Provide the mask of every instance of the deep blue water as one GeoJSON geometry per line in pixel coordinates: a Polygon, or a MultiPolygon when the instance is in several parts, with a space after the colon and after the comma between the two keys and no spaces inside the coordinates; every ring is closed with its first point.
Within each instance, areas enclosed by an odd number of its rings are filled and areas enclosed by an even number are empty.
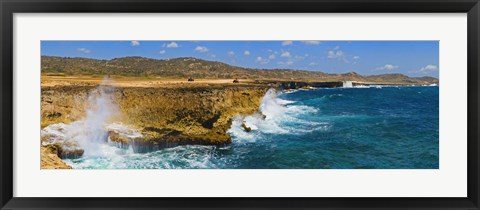
{"type": "Polygon", "coordinates": [[[260,110],[266,117],[258,114],[235,119],[229,132],[232,136],[233,143],[227,147],[219,148],[211,146],[183,146],[142,154],[111,152],[116,155],[92,159],[85,158],[66,161],[76,168],[232,168],[255,169],[299,168],[308,169],[357,169],[361,168],[386,169],[434,169],[439,167],[439,87],[371,87],[369,88],[330,88],[311,90],[302,90],[289,93],[276,93],[270,90],[263,100],[260,110]],[[242,122],[253,129],[247,133],[241,126],[242,122]]]}

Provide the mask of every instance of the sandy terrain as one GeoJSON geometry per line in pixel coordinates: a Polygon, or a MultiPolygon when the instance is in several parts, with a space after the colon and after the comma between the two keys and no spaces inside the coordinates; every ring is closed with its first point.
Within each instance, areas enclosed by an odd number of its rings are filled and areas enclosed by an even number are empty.
{"type": "MultiPolygon", "coordinates": [[[[107,80],[108,84],[118,87],[168,87],[189,86],[195,87],[196,86],[215,85],[219,84],[228,85],[248,84],[252,84],[255,82],[252,80],[244,80],[240,79],[238,83],[233,83],[233,79],[197,79],[193,82],[188,82],[187,79],[176,79],[154,78],[125,77],[115,77],[108,81],[107,80]]],[[[73,85],[90,86],[94,86],[100,84],[104,79],[103,77],[81,76],[41,76],[41,87],[64,86],[73,85]]]]}

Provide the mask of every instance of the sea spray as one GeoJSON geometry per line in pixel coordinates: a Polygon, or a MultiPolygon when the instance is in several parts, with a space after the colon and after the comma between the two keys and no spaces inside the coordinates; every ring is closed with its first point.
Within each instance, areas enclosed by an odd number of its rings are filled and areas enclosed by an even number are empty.
{"type": "MultiPolygon", "coordinates": [[[[50,125],[41,130],[42,145],[55,144],[60,146],[59,149],[73,155],[61,155],[62,158],[76,158],[81,155],[86,156],[100,156],[109,155],[102,151],[107,142],[108,136],[107,127],[111,119],[119,115],[120,114],[119,109],[114,100],[114,87],[110,85],[111,81],[105,77],[101,84],[96,88],[88,93],[85,113],[86,114],[84,119],[67,124],[62,123],[50,125]]],[[[112,126],[110,130],[117,128],[112,126]]]]}
{"type": "Polygon", "coordinates": [[[90,156],[102,155],[100,149],[99,144],[107,142],[108,134],[105,127],[110,119],[119,113],[118,107],[114,101],[114,87],[110,85],[111,81],[109,78],[104,78],[101,84],[94,90],[89,93],[87,101],[86,119],[83,122],[83,135],[80,135],[78,141],[81,146],[85,151],[85,155],[90,156]]]}
{"type": "Polygon", "coordinates": [[[353,86],[353,85],[352,81],[344,81],[343,83],[343,87],[346,88],[352,88],[353,86]]]}
{"type": "Polygon", "coordinates": [[[264,139],[265,135],[280,134],[296,134],[310,132],[318,128],[322,128],[326,126],[325,124],[314,122],[309,122],[301,119],[302,115],[316,112],[319,110],[313,107],[296,104],[296,101],[291,101],[279,98],[284,93],[273,89],[269,89],[263,98],[259,108],[259,112],[249,116],[238,116],[233,119],[231,128],[227,131],[233,138],[234,142],[239,143],[243,143],[254,142],[258,139],[264,139]],[[245,131],[245,127],[251,128],[250,132],[245,131]],[[316,128],[309,128],[312,126],[316,126],[316,128]]]}
{"type": "Polygon", "coordinates": [[[271,88],[266,93],[262,100],[259,110],[264,116],[265,114],[265,119],[270,119],[278,117],[284,113],[286,108],[285,105],[289,102],[284,100],[279,100],[278,97],[279,94],[275,89],[271,88]]]}
{"type": "MultiPolygon", "coordinates": [[[[438,105],[438,87],[382,87],[382,89],[371,88],[367,89],[320,88],[316,90],[290,93],[277,92],[277,97],[269,97],[284,105],[285,114],[265,120],[260,112],[255,115],[264,123],[278,122],[282,128],[295,130],[289,133],[264,133],[261,127],[248,133],[242,127],[243,117],[233,122],[229,131],[232,135],[232,144],[226,147],[194,145],[186,145],[169,148],[147,153],[129,153],[119,156],[114,149],[105,151],[108,157],[97,157],[85,156],[81,158],[63,160],[76,169],[142,169],[146,168],[153,169],[167,168],[178,169],[210,168],[221,169],[326,169],[330,168],[337,169],[371,168],[384,169],[438,168],[438,106],[432,106],[432,101],[438,105]],[[417,108],[405,113],[406,103],[417,108]],[[253,136],[251,141],[246,141],[245,137],[253,136]],[[401,132],[406,135],[390,135],[401,132]],[[322,98],[328,100],[316,100],[322,98]]],[[[108,125],[107,130],[120,127],[108,125]]]]}

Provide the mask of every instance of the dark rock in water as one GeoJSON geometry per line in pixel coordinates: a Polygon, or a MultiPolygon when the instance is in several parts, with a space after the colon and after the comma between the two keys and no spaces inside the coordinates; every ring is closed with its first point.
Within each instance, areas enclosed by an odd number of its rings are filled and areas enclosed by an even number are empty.
{"type": "Polygon", "coordinates": [[[242,125],[241,125],[243,129],[247,132],[251,132],[249,131],[253,130],[244,123],[246,122],[242,123],[242,125]]]}
{"type": "Polygon", "coordinates": [[[265,120],[267,116],[264,114],[260,112],[261,113],[259,113],[263,120],[265,120]]]}
{"type": "MultiPolygon", "coordinates": [[[[131,144],[133,152],[136,153],[146,153],[156,151],[166,147],[166,145],[160,145],[157,143],[153,141],[137,140],[133,140],[131,144]]],[[[172,147],[177,145],[169,145],[172,146],[172,147]]]]}
{"type": "Polygon", "coordinates": [[[58,149],[57,154],[60,158],[64,159],[65,158],[73,159],[80,158],[84,153],[84,149],[82,149],[76,141],[70,140],[72,141],[66,141],[59,145],[58,144],[58,149]]]}
{"type": "Polygon", "coordinates": [[[130,144],[130,139],[127,138],[121,135],[116,131],[109,131],[108,134],[108,136],[111,142],[118,143],[122,148],[127,147],[128,149],[128,145],[130,144]]]}

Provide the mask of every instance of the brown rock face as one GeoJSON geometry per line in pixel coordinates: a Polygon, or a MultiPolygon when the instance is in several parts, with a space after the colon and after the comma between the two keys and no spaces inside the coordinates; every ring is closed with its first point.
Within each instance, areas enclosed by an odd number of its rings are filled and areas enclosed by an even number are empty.
{"type": "Polygon", "coordinates": [[[119,106],[123,115],[128,117],[124,118],[126,123],[138,126],[143,128],[143,133],[151,137],[150,140],[157,140],[162,139],[170,142],[187,143],[214,144],[226,144],[230,143],[230,137],[226,132],[230,127],[232,118],[238,115],[247,115],[255,113],[260,105],[261,100],[266,91],[266,88],[252,87],[229,87],[220,89],[214,88],[197,88],[167,89],[150,88],[134,89],[125,89],[121,91],[122,95],[119,98],[119,106]]]}
{"type": "Polygon", "coordinates": [[[87,99],[89,91],[93,90],[96,87],[90,86],[60,86],[62,87],[50,88],[46,88],[42,87],[41,102],[41,128],[52,124],[63,122],[64,123],[69,123],[77,119],[80,119],[85,116],[86,104],[87,99]]]}
{"type": "MultiPolygon", "coordinates": [[[[225,132],[230,128],[232,119],[239,115],[249,115],[257,112],[262,99],[268,88],[264,85],[220,85],[211,84],[202,86],[167,88],[169,87],[117,87],[112,94],[120,112],[117,118],[112,120],[136,127],[142,132],[145,138],[128,139],[114,132],[109,132],[110,140],[118,143],[136,145],[141,152],[143,146],[159,148],[185,144],[225,145],[231,143],[230,136],[225,132]]],[[[54,123],[75,121],[84,118],[88,94],[96,86],[54,86],[52,87],[42,87],[42,126],[54,123]]]]}
{"type": "Polygon", "coordinates": [[[58,156],[58,152],[57,148],[53,145],[50,145],[46,146],[42,146],[41,149],[41,168],[44,169],[71,169],[72,167],[63,162],[58,156]]]}

